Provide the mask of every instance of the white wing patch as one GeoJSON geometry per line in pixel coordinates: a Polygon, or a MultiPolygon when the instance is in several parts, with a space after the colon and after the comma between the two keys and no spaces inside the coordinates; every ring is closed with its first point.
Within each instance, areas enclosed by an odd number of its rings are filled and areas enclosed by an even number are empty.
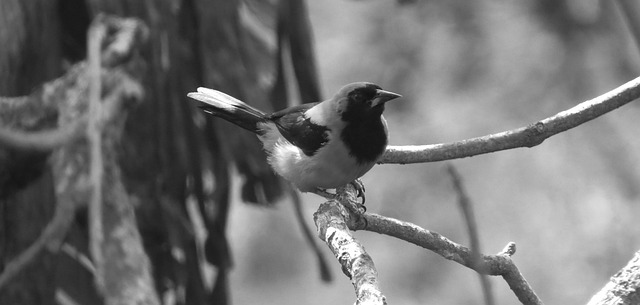
{"type": "Polygon", "coordinates": [[[345,124],[341,119],[340,112],[339,114],[340,101],[325,101],[307,110],[304,115],[307,119],[308,117],[312,123],[322,126],[325,126],[331,129],[341,129],[345,124]]]}

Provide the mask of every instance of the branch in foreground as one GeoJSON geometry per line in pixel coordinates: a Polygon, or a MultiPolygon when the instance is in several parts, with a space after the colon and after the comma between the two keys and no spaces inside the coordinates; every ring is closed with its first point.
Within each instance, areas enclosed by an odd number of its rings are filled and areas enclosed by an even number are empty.
{"type": "Polygon", "coordinates": [[[640,271],[640,251],[638,251],[628,263],[628,264],[615,274],[605,286],[589,301],[588,305],[625,305],[640,304],[640,271]]]}
{"type": "Polygon", "coordinates": [[[377,279],[378,275],[372,259],[366,252],[364,248],[351,234],[349,229],[350,225],[355,227],[358,217],[353,217],[342,204],[335,200],[331,200],[321,204],[319,208],[314,214],[314,221],[316,225],[319,237],[325,241],[342,266],[343,272],[350,278],[355,290],[357,299],[355,304],[386,304],[386,300],[379,288],[377,279]]]}
{"type": "Polygon", "coordinates": [[[545,119],[539,121],[528,126],[484,136],[450,143],[427,145],[388,146],[385,153],[378,163],[385,164],[403,164],[433,162],[467,157],[521,147],[533,147],[540,144],[546,139],[552,136],[585,123],[622,106],[640,97],[640,76],[609,92],[545,119]]]}

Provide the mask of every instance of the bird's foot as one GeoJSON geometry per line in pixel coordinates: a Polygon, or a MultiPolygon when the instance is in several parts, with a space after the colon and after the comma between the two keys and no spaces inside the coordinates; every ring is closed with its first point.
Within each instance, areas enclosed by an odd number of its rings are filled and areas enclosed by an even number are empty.
{"type": "Polygon", "coordinates": [[[355,189],[357,193],[356,196],[356,201],[358,197],[359,198],[363,199],[360,203],[356,202],[352,208],[352,210],[353,210],[360,213],[360,214],[364,214],[367,210],[365,204],[366,199],[365,198],[365,187],[363,183],[360,179],[357,179],[349,183],[355,188],[355,189]]]}
{"type": "Polygon", "coordinates": [[[366,200],[365,197],[365,187],[363,183],[360,179],[357,179],[349,183],[356,189],[357,193],[357,198],[362,198],[362,203],[360,203],[364,206],[366,200]]]}
{"type": "MultiPolygon", "coordinates": [[[[346,203],[345,207],[358,214],[362,214],[366,212],[366,208],[364,205],[364,186],[360,180],[355,180],[349,184],[353,185],[357,192],[357,198],[363,198],[362,203],[356,201],[346,200],[345,203],[346,203]]],[[[329,192],[325,189],[320,188],[316,188],[316,189],[310,192],[320,196],[328,200],[338,200],[338,194],[329,192]]]]}
{"type": "Polygon", "coordinates": [[[310,191],[310,192],[320,196],[328,200],[332,200],[337,199],[337,194],[331,193],[329,192],[325,189],[319,188],[314,189],[316,190],[310,191]]]}

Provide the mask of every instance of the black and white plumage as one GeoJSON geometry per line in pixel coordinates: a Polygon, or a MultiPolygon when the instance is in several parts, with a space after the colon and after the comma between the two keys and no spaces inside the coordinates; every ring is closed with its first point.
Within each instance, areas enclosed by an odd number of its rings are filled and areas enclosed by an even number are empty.
{"type": "Polygon", "coordinates": [[[386,102],[401,97],[398,94],[383,90],[375,84],[363,82],[348,84],[340,89],[332,98],[322,102],[298,105],[268,114],[222,92],[205,88],[198,88],[197,92],[188,93],[188,96],[203,103],[200,107],[207,113],[220,117],[243,128],[256,133],[268,155],[267,159],[274,171],[292,183],[303,192],[312,192],[326,196],[325,189],[333,189],[355,181],[371,169],[386,149],[388,138],[386,122],[382,116],[386,102]]]}

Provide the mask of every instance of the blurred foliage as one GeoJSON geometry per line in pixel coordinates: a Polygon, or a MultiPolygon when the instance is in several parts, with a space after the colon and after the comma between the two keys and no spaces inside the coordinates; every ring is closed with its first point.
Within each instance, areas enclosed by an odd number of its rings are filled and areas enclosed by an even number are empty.
{"type": "MultiPolygon", "coordinates": [[[[27,93],[35,87],[60,75],[66,65],[85,59],[87,29],[92,18],[100,13],[139,18],[150,27],[150,40],[142,55],[145,61],[142,70],[146,95],[143,103],[129,114],[119,161],[128,192],[135,198],[138,224],[154,269],[157,289],[161,296],[173,298],[177,304],[225,304],[229,301],[228,274],[232,264],[226,229],[230,203],[231,174],[233,170],[242,176],[242,201],[264,204],[273,204],[287,188],[268,166],[256,136],[219,121],[207,119],[185,95],[199,86],[212,87],[238,97],[257,107],[268,111],[288,105],[290,95],[315,100],[320,100],[318,82],[307,10],[304,2],[288,0],[272,1],[202,1],[196,0],[143,2],[137,1],[61,0],[43,3],[32,1],[24,5],[14,1],[2,2],[0,39],[9,50],[0,57],[0,94],[10,96],[27,93]]],[[[39,162],[30,162],[38,168],[26,170],[22,161],[19,168],[5,167],[18,158],[3,154],[1,166],[25,177],[19,181],[3,172],[2,189],[2,228],[8,238],[0,241],[4,245],[11,245],[11,249],[2,252],[0,269],[35,238],[37,234],[21,228],[12,232],[7,219],[19,218],[24,207],[19,205],[22,192],[48,194],[42,189],[28,186],[46,171],[45,156],[24,156],[39,162]]],[[[68,242],[86,255],[87,227],[85,210],[80,212],[68,242]]],[[[48,272],[58,278],[57,287],[67,287],[88,283],[72,263],[67,268],[48,272]]],[[[95,293],[90,289],[65,290],[76,301],[95,303],[95,293]]],[[[9,303],[19,302],[13,296],[35,290],[21,281],[14,286],[18,292],[7,293],[9,303]]],[[[40,217],[38,225],[46,225],[47,217],[40,217]]],[[[56,287],[49,283],[47,292],[51,293],[56,287]]],[[[33,202],[35,210],[44,209],[33,202]]]]}

